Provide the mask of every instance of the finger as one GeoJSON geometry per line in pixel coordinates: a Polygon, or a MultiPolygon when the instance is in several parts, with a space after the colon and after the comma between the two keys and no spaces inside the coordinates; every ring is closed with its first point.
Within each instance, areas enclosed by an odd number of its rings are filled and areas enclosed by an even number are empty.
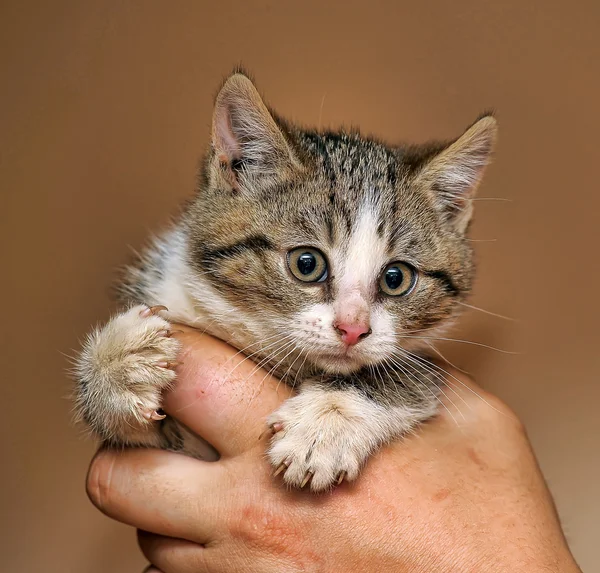
{"type": "Polygon", "coordinates": [[[188,328],[181,327],[184,332],[176,335],[183,343],[176,387],[165,396],[164,408],[167,413],[173,416],[209,442],[224,456],[234,456],[256,446],[259,438],[265,429],[265,420],[292,392],[287,386],[258,367],[252,360],[223,342],[188,328]]]}
{"type": "Polygon", "coordinates": [[[141,550],[147,560],[160,569],[151,569],[151,571],[159,571],[163,573],[201,573],[205,572],[216,573],[216,569],[208,567],[207,558],[212,551],[201,545],[185,540],[158,535],[138,529],[138,543],[141,550]]]}
{"type": "Polygon", "coordinates": [[[146,568],[145,568],[143,573],[165,573],[163,572],[151,565],[146,568]]]}
{"type": "Polygon", "coordinates": [[[87,480],[87,492],[94,505],[108,516],[119,521],[139,528],[169,536],[181,538],[199,543],[203,543],[223,535],[226,524],[216,518],[227,511],[229,481],[226,470],[219,464],[205,462],[170,452],[141,448],[118,451],[106,449],[98,452],[90,467],[87,480]]]}
{"type": "Polygon", "coordinates": [[[138,543],[145,557],[164,573],[232,573],[232,571],[245,571],[278,572],[291,570],[288,562],[285,566],[277,560],[277,556],[264,550],[261,543],[258,551],[251,551],[245,544],[235,543],[220,543],[206,546],[202,546],[185,540],[175,539],[138,530],[138,543]]]}

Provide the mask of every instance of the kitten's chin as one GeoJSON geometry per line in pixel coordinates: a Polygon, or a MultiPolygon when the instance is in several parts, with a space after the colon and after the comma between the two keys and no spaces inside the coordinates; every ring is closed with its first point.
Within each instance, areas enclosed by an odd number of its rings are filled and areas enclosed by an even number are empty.
{"type": "Polygon", "coordinates": [[[359,370],[365,365],[365,361],[361,359],[351,357],[347,355],[337,355],[330,354],[320,356],[316,359],[314,361],[317,366],[326,372],[333,374],[349,374],[359,370]]]}

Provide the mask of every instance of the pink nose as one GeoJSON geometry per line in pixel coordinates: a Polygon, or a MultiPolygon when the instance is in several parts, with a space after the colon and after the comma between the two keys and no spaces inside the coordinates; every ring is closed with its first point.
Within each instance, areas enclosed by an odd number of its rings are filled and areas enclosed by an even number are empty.
{"type": "Polygon", "coordinates": [[[361,340],[365,338],[371,333],[371,329],[368,323],[358,324],[351,324],[337,323],[333,326],[341,336],[343,342],[349,346],[357,344],[361,340]]]}

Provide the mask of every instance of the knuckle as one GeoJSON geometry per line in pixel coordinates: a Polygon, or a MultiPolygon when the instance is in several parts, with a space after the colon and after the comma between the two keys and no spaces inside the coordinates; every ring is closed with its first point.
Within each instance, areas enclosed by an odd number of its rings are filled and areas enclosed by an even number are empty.
{"type": "Polygon", "coordinates": [[[86,482],[86,491],[89,498],[94,505],[101,511],[105,513],[110,502],[111,494],[111,479],[115,458],[110,452],[105,450],[97,453],[91,463],[86,482]]]}
{"type": "Polygon", "coordinates": [[[279,511],[273,511],[268,508],[254,505],[248,505],[242,509],[238,517],[230,524],[232,536],[242,542],[244,546],[280,557],[289,555],[301,536],[302,530],[291,516],[279,511]]]}

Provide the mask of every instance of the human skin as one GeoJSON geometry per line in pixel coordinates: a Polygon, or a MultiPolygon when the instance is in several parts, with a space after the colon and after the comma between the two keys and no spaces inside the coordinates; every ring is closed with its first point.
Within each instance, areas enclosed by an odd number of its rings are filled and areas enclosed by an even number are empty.
{"type": "Polygon", "coordinates": [[[287,490],[275,476],[265,457],[265,418],[293,392],[222,342],[184,327],[178,336],[184,345],[176,385],[165,397],[165,411],[211,443],[221,455],[219,461],[200,461],[170,452],[147,449],[101,450],[93,460],[86,487],[93,503],[108,516],[139,528],[139,545],[156,573],[239,573],[336,572],[452,573],[487,572],[580,572],[568,549],[550,496],[521,423],[505,404],[453,370],[439,415],[412,435],[385,447],[371,458],[358,480],[317,496],[307,491],[287,490]]]}

